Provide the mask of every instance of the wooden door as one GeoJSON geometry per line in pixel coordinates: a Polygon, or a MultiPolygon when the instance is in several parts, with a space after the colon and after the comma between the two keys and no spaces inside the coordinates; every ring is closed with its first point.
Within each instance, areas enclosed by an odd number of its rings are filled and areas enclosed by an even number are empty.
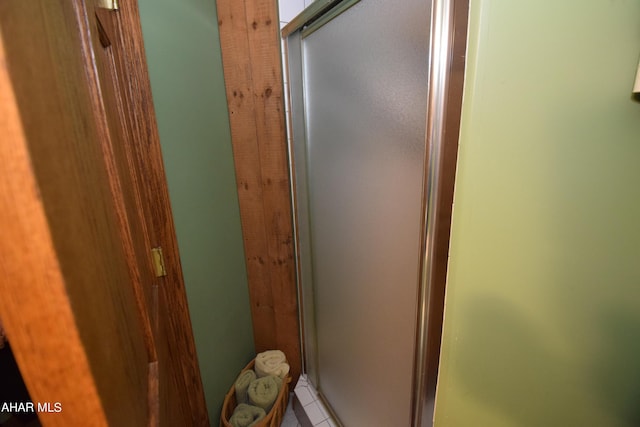
{"type": "Polygon", "coordinates": [[[121,2],[119,11],[104,9],[105,1],[6,0],[0,3],[0,229],[0,314],[34,403],[59,403],[60,411],[39,413],[44,426],[99,425],[132,426],[159,425],[209,425],[191,329],[148,81],[136,2],[121,2]],[[162,248],[166,273],[158,271],[152,260],[152,248],[162,248]]]}

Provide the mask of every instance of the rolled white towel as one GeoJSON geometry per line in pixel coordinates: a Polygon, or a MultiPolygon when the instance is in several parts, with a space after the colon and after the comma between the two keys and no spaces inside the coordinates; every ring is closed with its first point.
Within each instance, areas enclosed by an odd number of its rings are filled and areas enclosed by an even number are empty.
{"type": "Polygon", "coordinates": [[[285,354],[279,350],[269,350],[261,353],[256,356],[254,369],[258,377],[264,377],[269,375],[273,375],[283,379],[289,374],[290,367],[287,362],[285,354]]]}

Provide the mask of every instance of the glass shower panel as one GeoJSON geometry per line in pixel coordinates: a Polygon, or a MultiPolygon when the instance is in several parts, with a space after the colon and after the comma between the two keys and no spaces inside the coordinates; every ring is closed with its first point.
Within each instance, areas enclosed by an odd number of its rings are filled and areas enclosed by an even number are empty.
{"type": "Polygon", "coordinates": [[[410,424],[410,416],[420,251],[422,191],[424,173],[430,2],[422,0],[366,0],[358,3],[302,39],[306,133],[306,170],[317,337],[318,384],[320,391],[345,426],[405,426],[410,424]]]}

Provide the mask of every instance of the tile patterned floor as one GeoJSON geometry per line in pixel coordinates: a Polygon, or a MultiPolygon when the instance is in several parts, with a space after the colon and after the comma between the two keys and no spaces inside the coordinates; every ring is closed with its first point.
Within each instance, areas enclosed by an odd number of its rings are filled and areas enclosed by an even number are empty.
{"type": "Polygon", "coordinates": [[[301,427],[301,425],[298,421],[293,410],[292,403],[293,398],[290,398],[289,401],[287,409],[283,418],[283,420],[281,424],[281,427],[301,427]]]}
{"type": "Polygon", "coordinates": [[[337,426],[332,419],[313,386],[308,382],[306,376],[302,375],[299,380],[294,391],[296,400],[303,408],[305,414],[313,427],[337,427],[337,426]]]}

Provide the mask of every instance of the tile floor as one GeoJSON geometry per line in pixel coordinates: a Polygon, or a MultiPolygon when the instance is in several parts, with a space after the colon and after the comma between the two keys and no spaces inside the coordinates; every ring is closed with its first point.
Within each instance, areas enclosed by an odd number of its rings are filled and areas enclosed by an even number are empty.
{"type": "Polygon", "coordinates": [[[301,427],[301,425],[298,421],[293,410],[292,403],[293,399],[293,395],[289,401],[289,403],[281,424],[281,427],[301,427]]]}
{"type": "Polygon", "coordinates": [[[302,375],[298,381],[283,420],[282,427],[300,427],[304,426],[323,427],[337,427],[319,397],[313,386],[307,380],[305,375],[302,375]],[[303,411],[297,411],[304,414],[308,420],[303,420],[302,423],[297,419],[294,410],[295,405],[299,405],[303,411]]]}

